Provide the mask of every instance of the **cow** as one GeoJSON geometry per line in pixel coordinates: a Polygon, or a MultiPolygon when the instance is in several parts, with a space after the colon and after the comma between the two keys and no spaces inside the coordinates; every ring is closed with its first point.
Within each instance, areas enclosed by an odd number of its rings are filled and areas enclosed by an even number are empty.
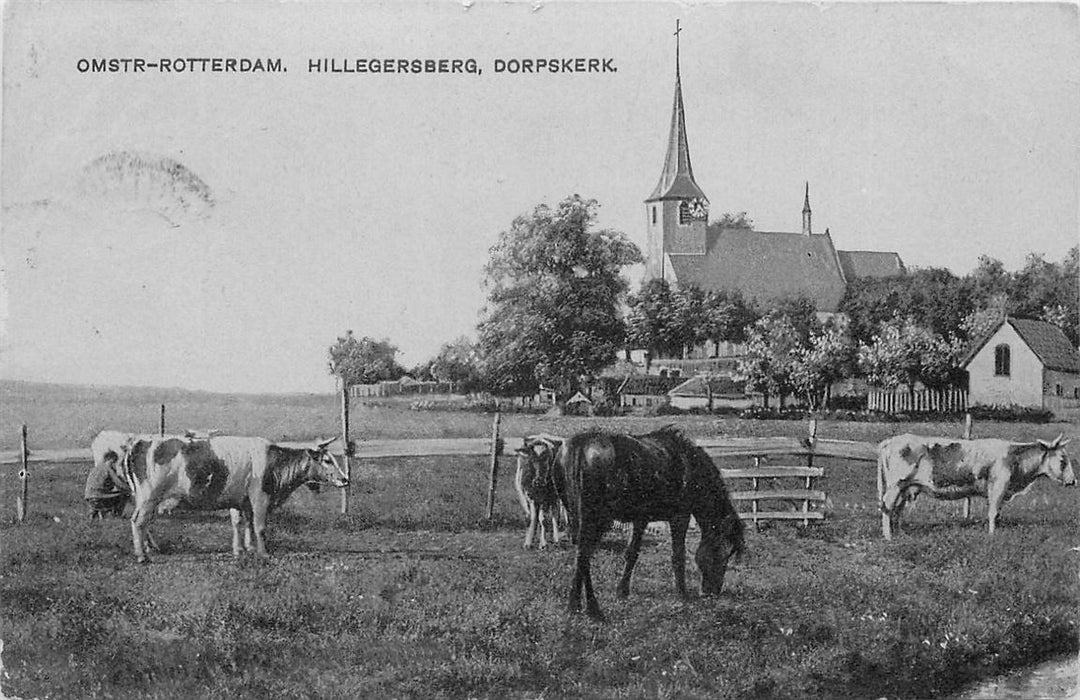
{"type": "Polygon", "coordinates": [[[1052,442],[1041,440],[1029,443],[1017,443],[999,439],[956,440],[905,434],[883,440],[878,447],[878,490],[884,538],[891,539],[894,527],[899,532],[899,518],[905,502],[913,499],[924,490],[939,499],[956,499],[978,495],[988,498],[988,530],[993,535],[1002,503],[1027,490],[1039,478],[1045,476],[1070,486],[1077,482],[1062,434],[1052,442]]]}
{"type": "Polygon", "coordinates": [[[559,524],[560,515],[565,520],[565,513],[556,490],[553,476],[559,449],[564,439],[546,434],[525,437],[522,447],[516,449],[517,457],[517,468],[515,476],[515,489],[520,503],[529,521],[523,547],[531,550],[539,524],[539,549],[547,548],[546,521],[550,520],[553,544],[560,541],[559,524]]]}
{"type": "Polygon", "coordinates": [[[325,482],[341,488],[347,486],[348,479],[327,447],[336,437],[320,442],[313,448],[294,448],[277,445],[258,437],[215,436],[205,439],[166,437],[132,439],[127,446],[123,463],[127,477],[134,485],[135,509],[131,517],[134,555],[141,564],[148,561],[145,548],[148,527],[159,503],[173,498],[186,508],[200,510],[230,510],[233,531],[232,550],[235,557],[253,549],[260,558],[267,558],[265,535],[267,514],[286,500],[296,488],[304,484],[315,486],[325,482]]]}

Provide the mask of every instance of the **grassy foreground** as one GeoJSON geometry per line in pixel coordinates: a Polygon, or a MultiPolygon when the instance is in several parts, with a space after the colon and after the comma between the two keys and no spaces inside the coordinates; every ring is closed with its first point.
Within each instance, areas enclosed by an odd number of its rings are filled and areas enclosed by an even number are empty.
{"type": "MultiPolygon", "coordinates": [[[[573,550],[522,551],[523,521],[511,491],[512,460],[504,459],[495,522],[483,522],[487,464],[479,458],[381,460],[354,465],[353,513],[339,516],[337,493],[300,491],[270,519],[272,561],[232,561],[227,514],[179,514],[157,520],[153,531],[166,550],[145,567],[134,564],[127,521],[88,522],[81,496],[85,466],[45,465],[34,468],[29,521],[12,525],[15,467],[0,467],[0,631],[4,694],[25,697],[710,697],[931,697],[949,695],[970,681],[1078,649],[1077,513],[1080,491],[1043,482],[1004,508],[1002,528],[990,541],[982,521],[961,521],[958,504],[922,499],[906,513],[904,534],[888,544],[881,540],[870,466],[826,461],[827,520],[804,530],[784,524],[749,536],[749,553],[735,567],[720,598],[679,601],[673,593],[667,536],[647,536],[629,600],[615,600],[614,588],[621,565],[622,537],[612,532],[593,566],[600,599],[610,621],[602,626],[564,611],[573,550]]],[[[803,434],[804,423],[760,423],[694,418],[679,421],[690,434],[803,434]]],[[[832,424],[820,427],[823,436],[877,441],[910,425],[832,424]]],[[[403,412],[378,420],[410,436],[454,415],[403,412]]],[[[1076,426],[984,425],[975,427],[981,435],[1053,437],[1076,426]]],[[[521,417],[538,429],[570,431],[579,423],[521,417]]],[[[958,425],[920,425],[918,431],[958,435],[958,425]]],[[[670,420],[618,422],[635,431],[670,420]]],[[[976,501],[975,516],[985,516],[985,504],[976,501]]]]}

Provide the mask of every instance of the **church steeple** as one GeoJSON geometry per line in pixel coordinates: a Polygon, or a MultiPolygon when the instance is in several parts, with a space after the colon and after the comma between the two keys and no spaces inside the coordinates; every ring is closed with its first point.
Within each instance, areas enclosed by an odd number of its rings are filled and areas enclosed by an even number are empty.
{"type": "Polygon", "coordinates": [[[706,197],[694,179],[686,131],[684,106],[681,88],[681,78],[679,48],[679,36],[681,29],[677,20],[676,37],[676,74],[674,99],[667,151],[661,176],[656,187],[647,202],[670,199],[699,199],[707,201],[706,197]]]}
{"type": "Polygon", "coordinates": [[[646,201],[647,227],[646,279],[665,279],[672,283],[678,283],[670,266],[670,255],[706,255],[708,200],[694,179],[686,131],[679,54],[679,34],[681,30],[677,21],[676,28],[676,57],[675,92],[669,132],[668,146],[660,179],[655,189],[646,201]]]}
{"type": "Polygon", "coordinates": [[[806,188],[804,202],[804,207],[802,212],[803,218],[802,233],[809,236],[812,232],[811,223],[811,210],[809,200],[809,189],[808,182],[806,182],[806,188]]]}

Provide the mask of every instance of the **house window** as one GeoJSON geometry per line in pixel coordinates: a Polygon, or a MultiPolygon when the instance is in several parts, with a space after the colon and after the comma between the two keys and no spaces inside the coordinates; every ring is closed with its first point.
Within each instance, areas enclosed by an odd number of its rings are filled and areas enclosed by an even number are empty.
{"type": "Polygon", "coordinates": [[[1073,392],[1073,398],[1080,399],[1080,387],[1074,387],[1073,392]]]}
{"type": "Polygon", "coordinates": [[[1010,349],[1008,345],[1002,344],[995,347],[995,376],[1010,376],[1011,372],[1011,366],[1010,349]]]}
{"type": "Polygon", "coordinates": [[[656,225],[657,221],[657,208],[655,204],[652,208],[652,224],[656,225]]]}
{"type": "Polygon", "coordinates": [[[1060,384],[1056,384],[1055,387],[1055,395],[1059,397],[1063,396],[1064,392],[1063,391],[1063,386],[1060,384]]]}

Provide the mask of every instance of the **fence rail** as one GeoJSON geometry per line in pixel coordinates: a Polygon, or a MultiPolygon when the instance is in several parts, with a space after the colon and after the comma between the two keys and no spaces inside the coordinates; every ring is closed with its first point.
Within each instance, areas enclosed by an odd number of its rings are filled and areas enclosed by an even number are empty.
{"type": "MultiPolygon", "coordinates": [[[[824,490],[815,487],[815,480],[824,476],[824,468],[812,464],[815,458],[834,458],[868,462],[876,462],[876,447],[869,443],[818,438],[816,421],[810,421],[808,437],[706,438],[695,441],[712,457],[726,460],[748,458],[753,461],[750,467],[721,467],[721,474],[727,480],[742,484],[749,481],[749,487],[732,488],[732,498],[738,503],[749,503],[750,509],[739,516],[757,523],[763,520],[795,520],[807,525],[810,521],[823,519],[824,513],[818,507],[828,499],[824,490]],[[764,464],[767,460],[778,456],[804,460],[804,464],[764,464]],[[785,501],[798,503],[802,507],[795,511],[765,507],[779,505],[785,501]],[[791,480],[798,480],[799,488],[795,488],[791,480]]],[[[374,459],[403,457],[475,456],[492,458],[492,473],[489,489],[493,492],[497,471],[498,445],[516,446],[522,443],[523,437],[499,436],[497,421],[491,438],[464,438],[360,441],[355,443],[351,457],[355,459],[374,459]]],[[[35,450],[27,457],[30,463],[89,463],[91,456],[89,448],[35,450]]],[[[0,463],[9,464],[21,462],[21,452],[0,452],[0,463]]],[[[343,450],[339,441],[334,454],[343,455],[343,450]]],[[[283,443],[288,446],[300,446],[306,443],[283,443]]]]}
{"type": "Polygon", "coordinates": [[[907,390],[889,390],[871,389],[868,394],[868,410],[889,413],[918,412],[962,412],[967,410],[967,391],[960,389],[934,390],[920,390],[912,392],[907,390]]]}

